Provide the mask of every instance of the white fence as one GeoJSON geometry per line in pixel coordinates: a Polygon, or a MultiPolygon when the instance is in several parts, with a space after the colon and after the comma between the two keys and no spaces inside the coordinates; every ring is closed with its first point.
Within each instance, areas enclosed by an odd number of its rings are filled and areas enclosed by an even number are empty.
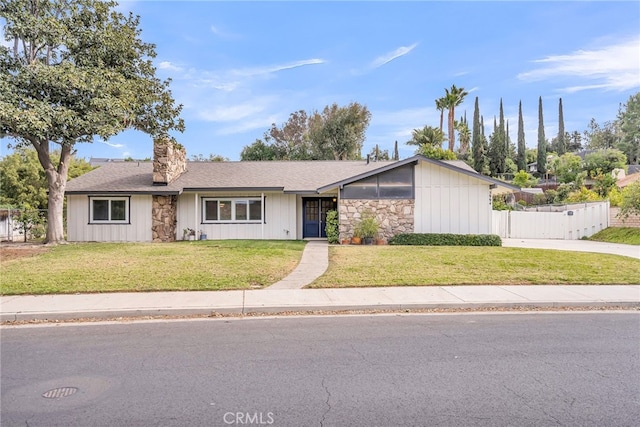
{"type": "Polygon", "coordinates": [[[609,201],[603,202],[585,203],[569,205],[532,208],[538,211],[493,211],[492,218],[492,232],[503,238],[548,239],[576,240],[586,236],[590,236],[609,226],[609,201]]]}

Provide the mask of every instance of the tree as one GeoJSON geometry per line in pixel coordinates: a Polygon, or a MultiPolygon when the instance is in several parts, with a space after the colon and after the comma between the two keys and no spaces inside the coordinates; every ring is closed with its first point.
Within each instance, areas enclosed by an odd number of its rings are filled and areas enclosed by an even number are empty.
{"type": "Polygon", "coordinates": [[[415,145],[420,146],[427,145],[433,147],[442,147],[442,142],[446,139],[443,133],[439,128],[429,126],[425,126],[421,129],[414,129],[412,132],[412,139],[406,142],[407,145],[415,145]]]}
{"type": "Polygon", "coordinates": [[[445,88],[445,97],[442,98],[444,107],[448,109],[448,137],[449,143],[448,150],[453,152],[455,144],[454,122],[455,112],[455,108],[461,104],[468,93],[462,87],[458,88],[453,84],[450,90],[445,88]]]}
{"type": "Polygon", "coordinates": [[[398,143],[396,139],[394,146],[394,149],[393,160],[398,161],[399,159],[398,143]]]}
{"type": "Polygon", "coordinates": [[[537,157],[537,170],[540,175],[543,176],[546,174],[546,141],[544,128],[543,113],[542,99],[543,98],[539,97],[539,106],[538,117],[539,121],[538,126],[538,134],[537,157]]]}
{"type": "Polygon", "coordinates": [[[582,135],[577,131],[570,133],[567,132],[565,139],[567,143],[567,152],[577,152],[582,150],[582,135]]]}
{"type": "Polygon", "coordinates": [[[48,182],[48,224],[45,243],[64,242],[63,219],[63,204],[71,156],[77,143],[92,142],[95,137],[106,139],[126,129],[136,129],[147,133],[155,139],[167,139],[175,143],[170,131],[183,131],[185,123],[178,117],[182,106],[176,106],[169,90],[169,82],[157,79],[151,60],[155,55],[154,46],[140,40],[139,17],[125,16],[115,10],[116,2],[96,0],[0,0],[0,11],[5,20],[4,34],[12,49],[0,45],[0,137],[12,137],[17,147],[33,145],[48,182]],[[52,158],[51,144],[59,144],[59,159],[52,158]]]}
{"type": "Polygon", "coordinates": [[[586,155],[584,163],[584,170],[591,176],[595,175],[599,172],[606,174],[610,174],[615,169],[626,169],[627,160],[625,154],[619,150],[615,149],[602,149],[586,155]]]}
{"type": "Polygon", "coordinates": [[[445,97],[443,97],[435,100],[436,108],[440,113],[440,117],[439,126],[440,131],[443,131],[443,117],[444,111],[447,107],[446,108],[445,101],[446,101],[445,97]]]}
{"type": "Polygon", "coordinates": [[[209,157],[205,158],[202,154],[192,155],[190,160],[192,161],[199,162],[225,162],[230,161],[230,159],[221,155],[211,153],[210,152],[209,157]]]}
{"type": "Polygon", "coordinates": [[[326,106],[321,113],[316,111],[309,114],[302,110],[292,113],[287,121],[279,127],[273,123],[269,131],[265,132],[264,140],[257,139],[253,144],[244,147],[241,154],[241,160],[351,160],[361,159],[362,146],[371,115],[366,106],[356,103],[352,103],[345,107],[340,107],[335,103],[330,106],[326,106]]]}
{"type": "Polygon", "coordinates": [[[579,175],[583,172],[583,168],[582,159],[577,155],[570,153],[566,153],[561,156],[554,158],[552,162],[552,170],[558,182],[563,183],[574,183],[579,179],[579,175]]]}
{"type": "MultiPolygon", "coordinates": [[[[47,190],[48,185],[44,170],[39,162],[37,153],[33,147],[19,147],[11,154],[4,157],[0,161],[0,204],[30,209],[44,210],[48,208],[47,190]]],[[[91,164],[84,159],[77,159],[72,155],[68,171],[68,180],[72,179],[92,170],[91,164]]],[[[58,161],[60,151],[54,151],[51,155],[54,161],[58,161]]]]}
{"type": "Polygon", "coordinates": [[[564,123],[563,115],[563,111],[562,98],[559,98],[559,116],[558,125],[557,144],[557,148],[556,153],[557,151],[558,156],[562,156],[567,150],[566,147],[564,123]]]}
{"type": "Polygon", "coordinates": [[[534,177],[530,174],[523,170],[519,170],[514,176],[513,180],[513,184],[521,188],[528,188],[533,187],[538,184],[538,179],[534,177]]]}
{"type": "Polygon", "coordinates": [[[620,205],[620,210],[619,214],[622,218],[626,218],[631,215],[640,215],[640,182],[636,182],[632,184],[627,186],[622,192],[622,199],[620,205]]]}
{"type": "Polygon", "coordinates": [[[506,134],[502,98],[500,101],[500,118],[499,123],[497,126],[494,118],[494,131],[489,139],[489,164],[492,176],[496,176],[506,173],[506,160],[508,156],[508,143],[506,139],[506,134]]]}
{"type": "Polygon", "coordinates": [[[522,104],[520,100],[519,105],[518,130],[517,149],[517,162],[516,160],[518,170],[527,171],[526,152],[526,148],[524,126],[522,111],[522,104]]]}
{"type": "Polygon", "coordinates": [[[262,140],[256,139],[255,143],[245,146],[242,150],[240,155],[241,161],[264,161],[277,160],[277,154],[274,147],[270,145],[265,144],[262,140]]]}
{"type": "Polygon", "coordinates": [[[617,148],[624,152],[627,156],[629,164],[636,164],[640,163],[640,91],[634,95],[630,96],[626,104],[621,107],[618,116],[618,120],[620,124],[620,129],[622,133],[621,141],[618,143],[617,148]]]}
{"type": "Polygon", "coordinates": [[[620,140],[620,134],[617,121],[606,121],[602,127],[598,124],[594,118],[589,121],[588,130],[584,131],[584,136],[586,140],[586,148],[591,149],[603,149],[614,148],[620,140]]]}
{"type": "Polygon", "coordinates": [[[425,145],[421,145],[416,151],[416,153],[432,159],[439,160],[456,160],[457,158],[456,154],[450,150],[446,150],[441,147],[437,146],[425,145]]]}
{"type": "Polygon", "coordinates": [[[388,150],[380,150],[378,145],[376,144],[371,150],[369,154],[368,153],[369,157],[375,161],[386,161],[390,160],[390,156],[388,150]]]}
{"type": "Polygon", "coordinates": [[[361,152],[366,130],[370,121],[371,115],[367,107],[354,102],[345,107],[340,107],[336,104],[325,107],[321,113],[316,112],[311,119],[310,132],[314,153],[314,158],[340,160],[356,160],[361,158],[361,152]]]}
{"type": "Polygon", "coordinates": [[[484,140],[484,132],[481,127],[478,97],[475,97],[474,112],[472,130],[472,147],[473,167],[478,173],[482,173],[485,169],[486,163],[484,140]]]}
{"type": "Polygon", "coordinates": [[[461,122],[456,123],[456,129],[458,130],[460,145],[459,152],[464,159],[467,155],[471,139],[471,133],[465,118],[465,120],[459,121],[461,122]]]}

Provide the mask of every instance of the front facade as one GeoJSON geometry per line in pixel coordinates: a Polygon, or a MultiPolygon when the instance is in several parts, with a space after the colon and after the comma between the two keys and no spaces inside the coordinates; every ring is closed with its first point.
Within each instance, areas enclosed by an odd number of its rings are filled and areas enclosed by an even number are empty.
{"type": "Polygon", "coordinates": [[[518,188],[478,174],[461,162],[443,162],[419,156],[394,162],[340,161],[284,162],[185,162],[184,152],[156,144],[153,163],[122,162],[105,165],[67,183],[67,232],[69,241],[124,241],[141,242],[182,240],[193,231],[195,238],[218,239],[292,239],[325,238],[326,213],[336,209],[339,213],[341,239],[351,237],[355,226],[365,212],[373,214],[379,226],[379,238],[387,239],[398,233],[430,233],[482,234],[491,232],[491,196],[498,191],[512,191],[518,188]]]}

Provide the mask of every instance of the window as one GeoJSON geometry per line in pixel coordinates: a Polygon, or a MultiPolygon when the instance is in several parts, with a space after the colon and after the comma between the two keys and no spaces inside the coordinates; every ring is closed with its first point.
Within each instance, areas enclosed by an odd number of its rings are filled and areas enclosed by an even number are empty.
{"type": "Polygon", "coordinates": [[[129,197],[90,197],[90,223],[129,223],[129,197]]]}
{"type": "Polygon", "coordinates": [[[203,203],[202,207],[203,211],[203,223],[231,222],[260,222],[262,219],[262,200],[258,198],[229,199],[231,198],[224,199],[202,198],[203,203]]]}
{"type": "Polygon", "coordinates": [[[342,191],[341,197],[347,199],[410,199],[414,197],[413,188],[413,166],[407,165],[367,178],[345,185],[342,191]]]}

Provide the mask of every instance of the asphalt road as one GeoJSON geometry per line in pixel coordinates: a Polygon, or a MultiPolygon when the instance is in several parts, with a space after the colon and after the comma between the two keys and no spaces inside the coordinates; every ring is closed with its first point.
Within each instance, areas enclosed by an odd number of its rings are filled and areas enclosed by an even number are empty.
{"type": "Polygon", "coordinates": [[[239,319],[223,319],[99,325],[93,324],[40,327],[3,328],[1,335],[1,426],[197,426],[254,425],[293,426],[425,426],[514,425],[637,426],[640,419],[640,313],[571,313],[413,315],[239,319]]]}

